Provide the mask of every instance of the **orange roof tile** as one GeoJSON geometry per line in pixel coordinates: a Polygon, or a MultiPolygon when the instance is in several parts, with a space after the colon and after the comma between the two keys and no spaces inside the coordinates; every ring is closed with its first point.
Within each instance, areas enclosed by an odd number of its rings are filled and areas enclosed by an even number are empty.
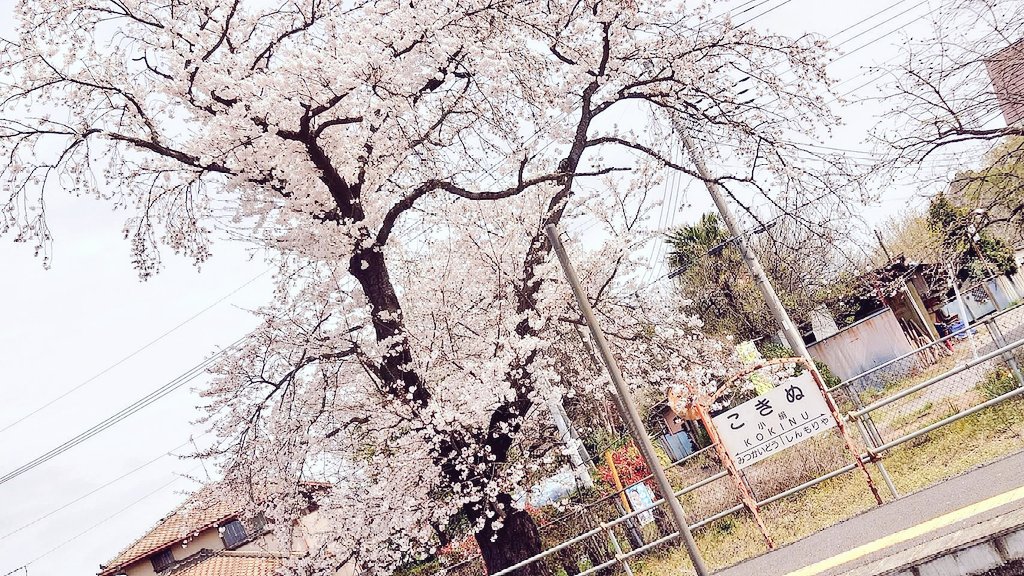
{"type": "Polygon", "coordinates": [[[234,505],[209,497],[213,491],[209,488],[204,488],[193,494],[187,500],[142,537],[122,551],[99,572],[99,576],[108,576],[116,573],[123,568],[156,552],[179,543],[195,533],[217,525],[226,520],[237,516],[238,511],[234,505]]]}
{"type": "Polygon", "coordinates": [[[282,560],[280,556],[249,552],[223,552],[208,557],[173,572],[173,576],[274,576],[277,572],[282,560]]]}

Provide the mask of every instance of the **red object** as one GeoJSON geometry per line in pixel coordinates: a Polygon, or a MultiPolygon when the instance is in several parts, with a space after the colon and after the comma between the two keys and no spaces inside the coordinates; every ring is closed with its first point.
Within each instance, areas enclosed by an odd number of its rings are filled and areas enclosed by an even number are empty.
{"type": "MultiPolygon", "coordinates": [[[[612,460],[618,472],[622,484],[625,488],[635,484],[651,474],[639,450],[633,444],[629,444],[612,451],[612,460]]],[[[606,465],[598,466],[598,471],[602,479],[609,485],[615,486],[610,467],[606,465]]],[[[653,491],[656,487],[652,478],[645,481],[653,491]]]]}

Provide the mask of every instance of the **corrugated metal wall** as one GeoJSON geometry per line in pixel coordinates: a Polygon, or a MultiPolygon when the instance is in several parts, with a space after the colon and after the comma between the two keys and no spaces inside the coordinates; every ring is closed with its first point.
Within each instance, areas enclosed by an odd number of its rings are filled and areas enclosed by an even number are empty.
{"type": "Polygon", "coordinates": [[[813,358],[826,364],[836,376],[844,380],[848,379],[892,359],[914,350],[901,328],[893,311],[887,308],[882,311],[860,321],[825,339],[808,346],[808,350],[813,358]]]}

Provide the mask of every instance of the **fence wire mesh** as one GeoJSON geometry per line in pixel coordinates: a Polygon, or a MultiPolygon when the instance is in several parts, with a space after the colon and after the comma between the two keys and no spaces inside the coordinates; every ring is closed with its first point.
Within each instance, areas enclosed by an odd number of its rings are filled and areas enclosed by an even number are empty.
{"type": "Polygon", "coordinates": [[[969,328],[844,382],[831,392],[843,411],[856,413],[867,408],[863,421],[874,446],[881,446],[988,401],[1024,384],[1020,367],[1024,357],[1024,348],[1012,345],[1024,337],[1024,307],[1015,307],[980,321],[969,328]]]}
{"type": "MultiPolygon", "coordinates": [[[[676,533],[675,527],[662,505],[650,511],[591,536],[571,547],[560,550],[546,559],[549,568],[556,573],[563,569],[567,574],[577,574],[582,566],[597,566],[613,560],[617,552],[616,548],[627,554],[676,533]]],[[[711,479],[723,473],[723,468],[715,452],[709,447],[666,466],[666,473],[676,493],[687,491],[679,496],[687,513],[687,521],[692,524],[733,507],[740,502],[738,493],[726,477],[711,479]]],[[[568,507],[562,514],[541,523],[540,531],[546,550],[550,548],[622,517],[630,503],[622,500],[622,491],[615,491],[593,502],[568,507]]],[[[652,481],[646,480],[657,498],[661,498],[652,481]]],[[[619,569],[614,567],[599,572],[614,573],[619,569]]]]}

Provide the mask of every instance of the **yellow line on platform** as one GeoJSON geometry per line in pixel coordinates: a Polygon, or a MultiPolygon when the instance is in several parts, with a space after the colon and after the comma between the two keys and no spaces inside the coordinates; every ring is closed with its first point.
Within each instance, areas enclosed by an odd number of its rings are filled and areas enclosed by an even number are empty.
{"type": "Polygon", "coordinates": [[[940,516],[842,553],[827,559],[789,573],[784,576],[812,576],[891,546],[904,542],[938,529],[1015,501],[1024,499],[1024,487],[1015,489],[940,516]]]}

